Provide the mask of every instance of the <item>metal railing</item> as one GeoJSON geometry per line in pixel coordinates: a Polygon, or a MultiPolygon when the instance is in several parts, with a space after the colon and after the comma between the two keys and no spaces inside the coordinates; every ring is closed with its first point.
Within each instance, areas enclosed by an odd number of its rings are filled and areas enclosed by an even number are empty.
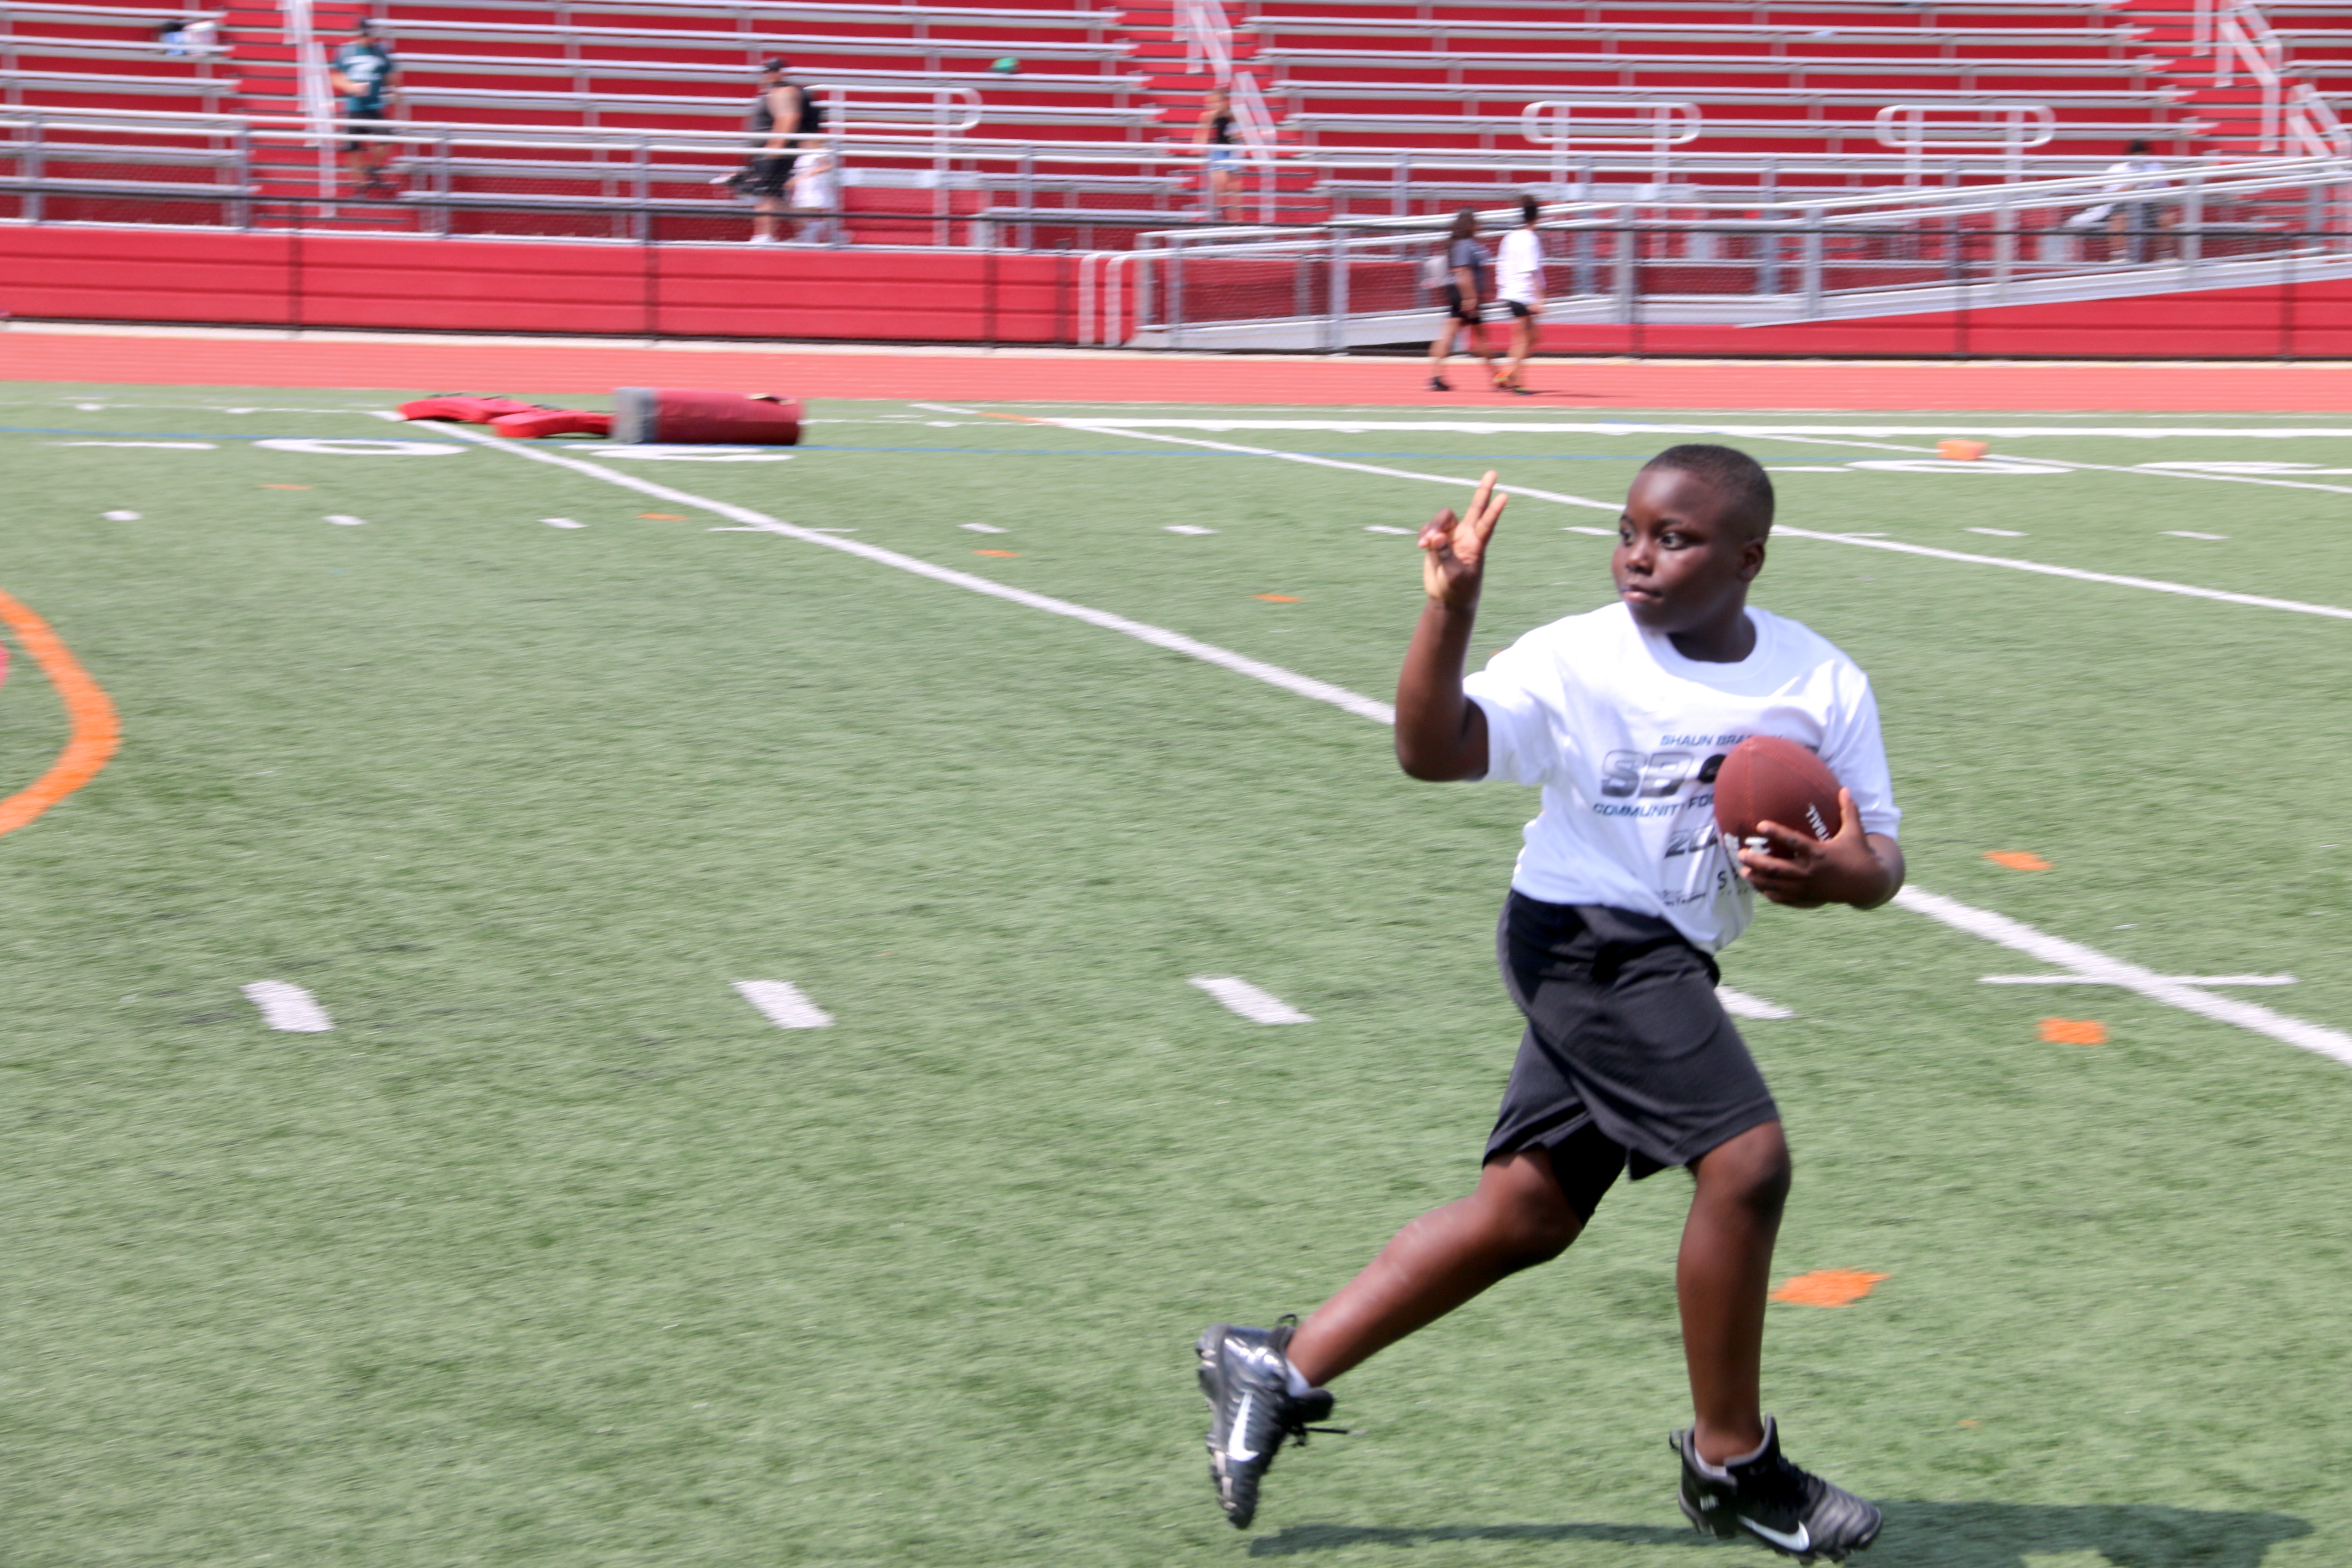
{"type": "MultiPolygon", "coordinates": [[[[2352,159],[2337,156],[2192,167],[2136,176],[2123,186],[2109,174],[1945,191],[1905,191],[1769,203],[1574,202],[1547,207],[1539,228],[1549,246],[1549,321],[1594,324],[1699,323],[1758,326],[2352,277],[2352,159]]],[[[1081,265],[1079,342],[1175,348],[1344,349],[1409,342],[1431,335],[1436,309],[1416,285],[1420,265],[1444,240],[1423,220],[1290,228],[1143,233],[1132,251],[1098,253],[1081,265]]],[[[1515,212],[1486,214],[1492,228],[1516,222],[1515,212]]]]}

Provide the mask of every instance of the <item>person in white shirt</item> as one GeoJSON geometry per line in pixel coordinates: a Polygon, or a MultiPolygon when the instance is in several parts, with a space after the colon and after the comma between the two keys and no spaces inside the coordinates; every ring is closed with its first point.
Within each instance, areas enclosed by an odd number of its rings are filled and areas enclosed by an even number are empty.
{"type": "Polygon", "coordinates": [[[1533,195],[1522,194],[1519,203],[1522,222],[1501,241],[1497,263],[1497,296],[1511,312],[1513,336],[1509,357],[1494,380],[1497,388],[1523,395],[1532,395],[1520,379],[1520,373],[1533,351],[1545,300],[1542,248],[1537,228],[1540,207],[1533,195]]]}
{"type": "Polygon", "coordinates": [[[796,211],[823,215],[798,219],[793,244],[827,245],[834,243],[840,230],[837,218],[839,182],[834,155],[822,149],[802,156],[788,185],[788,205],[796,211]]]}
{"type": "Polygon", "coordinates": [[[2111,177],[2103,193],[2109,200],[2070,217],[2063,226],[2079,231],[2105,226],[2109,233],[2109,260],[2138,263],[2150,259],[2156,234],[2173,221],[2172,208],[2164,200],[2166,164],[2153,156],[2150,144],[2143,139],[2129,142],[2126,157],[2105,171],[2111,177]]]}
{"type": "Polygon", "coordinates": [[[1792,1169],[1776,1104],[1717,995],[1715,954],[1749,922],[1754,892],[1791,907],[1884,905],[1904,881],[1895,810],[1870,682],[1848,657],[1799,623],[1748,605],[1748,587],[1763,567],[1774,502],[1769,477],[1747,453],[1692,444],[1660,453],[1633,482],[1612,563],[1617,602],[1533,630],[1465,679],[1488,545],[1506,500],[1487,472],[1462,519],[1447,508],[1420,535],[1425,599],[1396,690],[1395,750],[1404,772],[1425,780],[1502,779],[1543,789],[1540,814],[1528,826],[1496,940],[1506,986],[1528,1023],[1474,1193],[1410,1222],[1359,1275],[1296,1327],[1213,1326],[1196,1343],[1199,1381],[1211,1404],[1210,1468],[1229,1521],[1246,1526],[1273,1452],[1331,1412],[1329,1381],[1523,1268],[1553,1259],[1575,1240],[1616,1178],[1685,1165],[1696,1179],[1675,1278],[1696,1421],[1676,1435],[1683,1510],[1697,1529],[1750,1540],[1802,1561],[1840,1561],[1876,1538],[1880,1510],[1787,1461],[1760,1401],[1760,1357],[1773,1248],[1792,1169]],[[1841,828],[1828,839],[1767,823],[1765,849],[1726,845],[1713,820],[1711,784],[1729,748],[1755,734],[1811,745],[1840,779],[1841,828]]]}

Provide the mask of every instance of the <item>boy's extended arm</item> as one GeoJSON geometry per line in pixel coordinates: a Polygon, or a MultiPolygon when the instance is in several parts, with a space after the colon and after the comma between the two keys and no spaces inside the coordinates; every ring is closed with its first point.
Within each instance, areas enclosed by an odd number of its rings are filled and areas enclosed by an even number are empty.
{"type": "Polygon", "coordinates": [[[1823,842],[1769,821],[1759,825],[1757,832],[1771,845],[1769,850],[1742,849],[1737,858],[1752,887],[1774,902],[1804,909],[1835,901],[1867,910],[1887,902],[1903,885],[1906,868],[1898,842],[1889,836],[1864,832],[1850,793],[1841,788],[1842,827],[1834,837],[1823,842]]]}
{"type": "Polygon", "coordinates": [[[1444,508],[1420,534],[1426,600],[1411,641],[1397,688],[1394,737],[1399,763],[1412,777],[1431,782],[1479,778],[1487,771],[1489,741],[1485,713],[1463,690],[1463,673],[1483,580],[1484,552],[1508,496],[1496,493],[1496,472],[1485,474],[1464,518],[1444,508]]]}

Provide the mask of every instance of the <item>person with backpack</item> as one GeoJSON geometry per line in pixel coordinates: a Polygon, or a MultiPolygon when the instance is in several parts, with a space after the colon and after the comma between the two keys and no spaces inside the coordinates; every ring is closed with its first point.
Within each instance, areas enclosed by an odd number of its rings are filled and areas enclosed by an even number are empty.
{"type": "Polygon", "coordinates": [[[823,109],[805,89],[786,79],[790,61],[772,56],[760,66],[760,89],[747,117],[746,129],[756,142],[743,169],[715,181],[758,203],[751,244],[777,244],[780,221],[799,151],[823,125],[823,109]]]}
{"type": "Polygon", "coordinates": [[[1457,214],[1450,228],[1441,269],[1434,273],[1444,289],[1445,317],[1430,352],[1429,389],[1438,391],[1452,390],[1443,373],[1459,329],[1468,328],[1468,341],[1492,377],[1496,372],[1496,361],[1486,338],[1480,311],[1486,296],[1490,258],[1477,238],[1478,222],[1475,211],[1465,209],[1457,214]]]}

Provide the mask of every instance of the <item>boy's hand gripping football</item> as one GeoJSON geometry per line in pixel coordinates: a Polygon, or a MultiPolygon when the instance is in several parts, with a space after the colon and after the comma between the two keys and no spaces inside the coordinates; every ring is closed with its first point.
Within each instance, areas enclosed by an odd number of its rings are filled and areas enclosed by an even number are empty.
{"type": "Polygon", "coordinates": [[[1423,573],[1425,592],[1431,599],[1452,609],[1475,607],[1482,583],[1485,548],[1507,501],[1507,492],[1497,493],[1496,470],[1485,473],[1472,498],[1466,516],[1458,517],[1451,507],[1442,510],[1422,531],[1417,542],[1423,552],[1423,573]]]}
{"type": "Polygon", "coordinates": [[[1758,823],[1756,832],[1770,845],[1768,849],[1742,848],[1737,858],[1748,883],[1773,902],[1798,908],[1812,908],[1835,901],[1866,909],[1885,902],[1900,886],[1903,874],[1901,855],[1893,838],[1865,833],[1850,793],[1841,787],[1838,798],[1842,819],[1839,833],[1826,841],[1771,821],[1758,823]]]}

